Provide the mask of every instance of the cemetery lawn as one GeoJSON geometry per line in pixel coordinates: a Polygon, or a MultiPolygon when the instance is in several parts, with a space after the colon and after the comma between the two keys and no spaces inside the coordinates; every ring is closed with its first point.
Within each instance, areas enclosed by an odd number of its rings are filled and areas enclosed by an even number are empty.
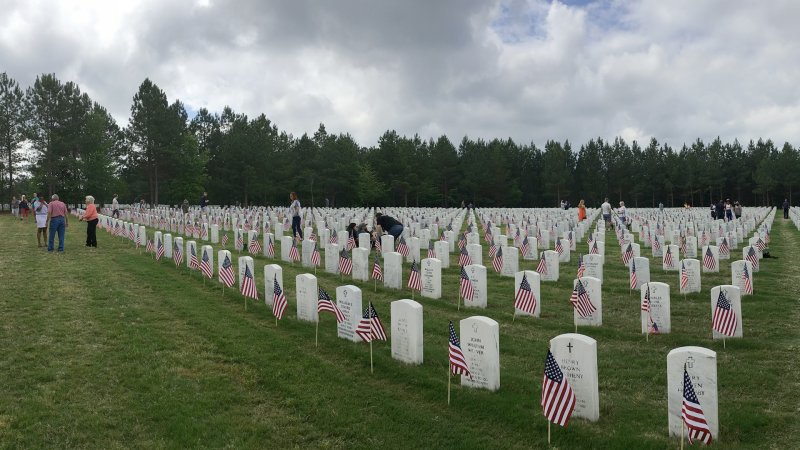
{"type": "MultiPolygon", "coordinates": [[[[182,448],[186,447],[275,448],[547,448],[547,426],[539,405],[544,359],[550,338],[574,331],[572,309],[568,303],[577,255],[561,268],[560,282],[542,284],[543,317],[512,320],[514,282],[496,275],[488,262],[488,309],[457,311],[458,266],[443,270],[443,300],[418,299],[424,306],[425,363],[412,367],[392,360],[390,342],[374,343],[375,374],[370,374],[369,346],[337,339],[334,316],[322,314],[318,349],[314,345],[314,325],[295,320],[294,276],[308,271],[281,262],[289,307],[278,327],[263,301],[248,304],[233,289],[223,293],[217,281],[203,283],[198,273],[176,268],[170,260],[157,263],[124,240],[98,231],[98,250],[84,248],[85,224],[70,220],[65,255],[52,255],[37,247],[33,222],[22,223],[0,215],[0,300],[1,330],[0,448],[182,448]],[[446,405],[447,324],[474,315],[485,315],[500,322],[501,388],[496,393],[462,388],[454,378],[451,406],[446,405]]],[[[763,260],[761,273],[755,274],[755,296],[743,298],[744,338],[727,340],[727,349],[711,338],[710,287],[730,283],[730,261],[723,261],[720,274],[703,274],[701,294],[678,296],[678,272],[662,273],[660,262],[651,258],[652,281],[668,282],[672,295],[672,334],[646,337],[640,333],[639,295],[629,294],[627,273],[609,230],[603,292],[604,326],[578,330],[598,341],[600,420],[594,424],[575,417],[566,429],[552,427],[553,448],[654,449],[677,448],[680,442],[667,436],[666,354],[673,348],[695,344],[718,352],[720,438],[712,448],[796,448],[800,429],[800,233],[787,221],[776,217],[772,235],[772,258],[763,260]]],[[[319,285],[332,294],[341,283],[361,286],[365,303],[371,299],[390,333],[389,301],[411,297],[410,291],[373,290],[373,284],[347,281],[318,269],[319,285]]],[[[263,266],[268,259],[256,258],[256,282],[263,299],[263,266]]],[[[520,260],[520,269],[534,270],[536,262],[520,260]]],[[[579,243],[577,253],[586,253],[586,243],[579,243]]]]}

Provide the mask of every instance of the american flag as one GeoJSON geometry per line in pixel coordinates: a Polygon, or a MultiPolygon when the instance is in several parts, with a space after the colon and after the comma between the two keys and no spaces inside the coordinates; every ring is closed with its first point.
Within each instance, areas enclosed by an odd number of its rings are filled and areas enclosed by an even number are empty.
{"type": "Polygon", "coordinates": [[[165,252],[163,242],[161,239],[158,239],[156,243],[156,260],[159,261],[163,256],[165,252]]]}
{"type": "Polygon", "coordinates": [[[243,230],[240,228],[236,233],[236,239],[235,248],[238,250],[242,250],[244,247],[243,234],[243,230]]]}
{"type": "Polygon", "coordinates": [[[544,370],[541,403],[544,415],[548,421],[559,425],[565,428],[569,421],[574,410],[576,402],[576,397],[572,389],[556,361],[550,350],[548,350],[544,370]]]}
{"type": "Polygon", "coordinates": [[[535,271],[541,275],[547,275],[548,271],[547,268],[547,264],[544,252],[542,252],[540,256],[540,260],[535,271]]]}
{"type": "Polygon", "coordinates": [[[503,255],[502,248],[498,246],[497,252],[494,256],[492,264],[495,271],[495,272],[499,272],[502,270],[503,264],[503,255]]]}
{"type": "Polygon", "coordinates": [[[728,336],[734,336],[737,326],[737,318],[730,302],[725,294],[724,290],[720,288],[720,291],[713,315],[712,322],[712,328],[719,333],[728,336]]]}
{"type": "Polygon", "coordinates": [[[207,223],[203,223],[201,230],[201,239],[205,239],[204,240],[208,238],[208,225],[207,223]]]}
{"type": "Polygon", "coordinates": [[[523,311],[529,314],[534,314],[536,308],[537,302],[535,295],[534,295],[526,274],[523,273],[523,277],[520,284],[515,297],[515,302],[514,306],[519,310],[523,311]]]}
{"type": "Polygon", "coordinates": [[[472,264],[471,257],[470,257],[468,252],[466,246],[462,248],[461,249],[459,255],[459,265],[464,266],[472,264]]]}
{"type": "Polygon", "coordinates": [[[589,233],[587,237],[587,245],[591,245],[593,242],[594,238],[592,233],[589,233]]]}
{"type": "Polygon", "coordinates": [[[249,265],[245,264],[245,269],[240,289],[240,293],[244,296],[249,298],[258,299],[258,294],[253,275],[250,269],[249,265]]]}
{"type": "Polygon", "coordinates": [[[235,282],[232,266],[230,258],[226,255],[224,259],[218,274],[220,282],[221,280],[225,286],[230,288],[235,282]]]}
{"type": "Polygon", "coordinates": [[[348,251],[353,249],[354,248],[356,244],[355,239],[352,234],[349,234],[348,237],[347,244],[346,242],[346,247],[348,251]]]}
{"type": "Polygon", "coordinates": [[[680,242],[680,250],[683,254],[685,258],[687,251],[687,238],[685,237],[681,237],[680,242]]]}
{"type": "Polygon", "coordinates": [[[146,245],[146,253],[148,253],[153,252],[154,248],[153,241],[149,239],[148,238],[146,245]]]}
{"type": "Polygon", "coordinates": [[[227,234],[223,234],[223,235],[221,239],[221,245],[224,247],[226,247],[228,240],[229,239],[227,234]]]}
{"type": "Polygon", "coordinates": [[[409,255],[409,250],[405,240],[403,236],[400,236],[400,237],[397,244],[397,252],[401,254],[401,255],[405,257],[409,255]]]}
{"type": "Polygon", "coordinates": [[[274,242],[271,236],[268,236],[268,239],[266,253],[268,257],[273,258],[274,258],[275,254],[274,247],[274,242]]]}
{"type": "Polygon", "coordinates": [[[494,258],[498,250],[498,247],[493,241],[490,245],[489,252],[489,256],[490,258],[494,258]]]}
{"type": "Polygon", "coordinates": [[[594,241],[590,250],[590,254],[599,254],[599,249],[596,241],[594,241]]]}
{"type": "Polygon", "coordinates": [[[448,354],[449,352],[450,370],[451,374],[456,375],[462,375],[471,376],[467,362],[462,352],[459,339],[457,335],[452,320],[449,323],[449,335],[448,354]]]}
{"type": "Polygon", "coordinates": [[[484,238],[486,242],[492,242],[493,240],[493,238],[489,227],[488,225],[484,234],[484,238]]]}
{"type": "Polygon", "coordinates": [[[338,267],[339,273],[346,274],[352,274],[352,260],[346,248],[343,248],[339,254],[339,260],[338,267]]]}
{"type": "Polygon", "coordinates": [[[756,252],[754,246],[749,246],[747,254],[745,258],[746,260],[751,262],[754,271],[758,270],[759,264],[759,260],[756,252]]]}
{"type": "Polygon", "coordinates": [[[716,263],[712,253],[710,249],[710,247],[706,247],[706,251],[704,255],[703,261],[704,267],[708,270],[714,270],[716,267],[716,263]]]}
{"type": "Polygon", "coordinates": [[[377,255],[376,255],[374,259],[373,267],[372,272],[372,278],[376,280],[383,280],[383,275],[382,271],[377,255]]]}
{"type": "Polygon", "coordinates": [[[560,237],[556,241],[555,247],[555,251],[560,255],[563,253],[563,248],[560,237]]]}
{"type": "Polygon", "coordinates": [[[284,313],[287,306],[287,300],[280,285],[277,281],[277,275],[274,275],[273,288],[273,314],[278,320],[282,319],[284,313]]]}
{"type": "Polygon", "coordinates": [[[526,234],[523,239],[520,247],[520,251],[523,256],[527,254],[529,250],[529,242],[527,234],[526,234]]]}
{"type": "Polygon", "coordinates": [[[364,312],[362,318],[357,327],[355,332],[365,342],[370,342],[374,340],[387,340],[385,331],[378,315],[371,302],[370,301],[367,308],[364,312]]]}
{"type": "Polygon", "coordinates": [[[684,365],[683,388],[682,415],[682,419],[688,430],[688,438],[691,445],[695,439],[703,442],[707,445],[711,443],[712,439],[712,435],[703,411],[696,394],[686,367],[684,365]]]}
{"type": "Polygon", "coordinates": [[[317,309],[318,313],[327,311],[335,315],[338,323],[343,323],[346,319],[344,315],[338,307],[332,300],[328,293],[320,287],[318,290],[318,302],[317,309]]]}
{"type": "Polygon", "coordinates": [[[200,269],[204,276],[205,276],[209,279],[213,278],[213,271],[207,251],[203,250],[203,255],[200,262],[200,269]]]}
{"type": "Polygon", "coordinates": [[[256,255],[260,253],[261,251],[261,245],[258,239],[258,237],[257,233],[254,233],[249,243],[248,248],[249,253],[256,255]]]}
{"type": "Polygon", "coordinates": [[[296,239],[292,239],[292,242],[290,250],[290,260],[294,261],[298,261],[300,260],[299,251],[298,253],[297,243],[296,239]]]}
{"type": "Polygon", "coordinates": [[[650,313],[651,309],[650,308],[650,294],[649,283],[647,283],[645,294],[645,295],[641,303],[641,310],[650,313]]]}
{"type": "Polygon", "coordinates": [[[635,260],[631,261],[630,270],[630,276],[629,274],[630,280],[630,289],[636,289],[638,284],[638,276],[636,270],[635,264],[635,260]]]}
{"type": "Polygon", "coordinates": [[[680,283],[680,290],[686,290],[688,287],[689,277],[687,267],[686,269],[685,264],[682,260],[681,264],[680,283]]]}
{"type": "Polygon", "coordinates": [[[722,256],[727,256],[729,253],[729,247],[726,238],[723,238],[720,243],[719,248],[719,254],[722,256]]]}
{"type": "Polygon", "coordinates": [[[766,243],[759,237],[760,238],[756,241],[755,246],[761,251],[765,250],[766,248],[766,243]]]}
{"type": "Polygon", "coordinates": [[[458,243],[457,244],[460,250],[466,246],[467,242],[466,238],[466,234],[462,234],[459,239],[458,243]]]}
{"type": "Polygon", "coordinates": [[[585,264],[582,255],[580,255],[578,259],[578,267],[577,271],[576,278],[580,278],[584,276],[585,270],[585,264]]]}
{"type": "Polygon", "coordinates": [[[416,261],[412,261],[411,269],[409,278],[408,283],[408,288],[415,290],[421,290],[421,281],[419,269],[417,265],[416,261]]]}
{"type": "Polygon", "coordinates": [[[521,245],[521,235],[520,230],[521,229],[517,228],[515,233],[514,240],[514,245],[518,247],[521,245]]]}
{"type": "Polygon", "coordinates": [[[375,244],[376,252],[378,253],[382,253],[382,246],[380,237],[379,237],[375,239],[375,244]]]}
{"type": "Polygon", "coordinates": [[[628,265],[634,255],[632,244],[629,243],[626,248],[624,252],[622,254],[622,261],[624,265],[628,265]]]}
{"type": "Polygon", "coordinates": [[[321,262],[321,258],[318,243],[315,241],[311,256],[311,262],[312,266],[316,267],[320,266],[321,262]]]}
{"type": "Polygon", "coordinates": [[[460,296],[466,300],[472,300],[474,297],[474,289],[472,283],[467,274],[464,266],[461,266],[460,271],[460,296]]]}
{"type": "Polygon", "coordinates": [[[189,246],[190,250],[190,254],[189,265],[191,269],[195,269],[195,270],[199,268],[199,264],[196,253],[195,246],[191,245],[189,246]]]}
{"type": "Polygon", "coordinates": [[[753,287],[751,278],[745,261],[743,265],[742,275],[742,279],[744,287],[744,293],[749,295],[753,295],[753,287]]]}
{"type": "Polygon", "coordinates": [[[596,309],[591,300],[581,281],[577,279],[576,285],[572,292],[570,299],[571,304],[578,313],[580,317],[585,318],[591,315],[596,309]]]}
{"type": "Polygon", "coordinates": [[[667,246],[666,253],[665,251],[663,262],[664,266],[668,268],[672,268],[674,264],[674,262],[671,250],[671,246],[667,246]]]}
{"type": "Polygon", "coordinates": [[[135,230],[131,224],[128,224],[128,236],[130,240],[134,240],[135,238],[135,230]]]}
{"type": "Polygon", "coordinates": [[[433,240],[430,240],[429,243],[427,251],[427,258],[436,258],[436,253],[434,247],[433,240]]]}
{"type": "Polygon", "coordinates": [[[660,251],[661,247],[660,241],[658,236],[654,236],[652,242],[652,246],[654,251],[660,251]]]}
{"type": "Polygon", "coordinates": [[[182,253],[181,246],[176,243],[178,242],[174,242],[173,245],[173,259],[176,266],[177,267],[179,267],[183,260],[183,255],[182,253]]]}

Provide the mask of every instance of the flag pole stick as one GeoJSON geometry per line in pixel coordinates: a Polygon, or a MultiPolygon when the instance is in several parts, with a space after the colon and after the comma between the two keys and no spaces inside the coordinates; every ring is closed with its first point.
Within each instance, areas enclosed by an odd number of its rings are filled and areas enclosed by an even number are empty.
{"type": "Polygon", "coordinates": [[[457,304],[457,310],[460,311],[460,302],[461,298],[460,291],[460,286],[459,289],[457,304]]]}
{"type": "Polygon", "coordinates": [[[548,427],[548,445],[552,444],[551,443],[551,424],[550,420],[547,421],[548,427]]]}
{"type": "Polygon", "coordinates": [[[373,355],[372,344],[372,340],[370,340],[370,361],[371,373],[374,373],[373,362],[373,355]]]}
{"type": "Polygon", "coordinates": [[[726,340],[723,336],[723,348],[726,349],[726,340]]]}
{"type": "Polygon", "coordinates": [[[684,423],[682,420],[681,425],[681,436],[680,449],[683,450],[684,446],[684,423]]]}
{"type": "Polygon", "coordinates": [[[318,340],[319,322],[319,317],[316,323],[315,343],[315,347],[318,347],[318,340]]]}
{"type": "MultiPolygon", "coordinates": [[[[447,399],[448,405],[450,405],[450,401],[451,395],[450,396],[451,390],[451,376],[450,369],[448,366],[448,382],[447,395],[447,399]]],[[[448,360],[448,364],[449,366],[449,362],[448,360]]]]}

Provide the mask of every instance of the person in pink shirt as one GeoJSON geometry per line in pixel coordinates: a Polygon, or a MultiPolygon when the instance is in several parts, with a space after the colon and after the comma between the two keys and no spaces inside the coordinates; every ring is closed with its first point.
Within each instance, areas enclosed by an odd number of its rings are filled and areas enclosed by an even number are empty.
{"type": "Polygon", "coordinates": [[[58,234],[59,240],[58,252],[64,252],[65,231],[68,226],[68,219],[67,208],[65,204],[59,200],[59,196],[57,194],[53,194],[48,209],[49,232],[48,247],[48,252],[53,252],[54,248],[54,239],[56,234],[58,234]]]}
{"type": "Polygon", "coordinates": [[[83,214],[80,218],[81,221],[87,221],[87,230],[86,247],[97,247],[96,228],[99,220],[98,215],[94,201],[95,201],[94,197],[89,195],[85,197],[86,208],[83,214]]]}

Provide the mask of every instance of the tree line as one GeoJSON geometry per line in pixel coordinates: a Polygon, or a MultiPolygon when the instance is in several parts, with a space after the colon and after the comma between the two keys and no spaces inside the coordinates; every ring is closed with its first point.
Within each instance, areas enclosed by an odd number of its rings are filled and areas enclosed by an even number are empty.
{"type": "Polygon", "coordinates": [[[676,147],[652,139],[646,143],[596,138],[580,145],[548,139],[544,146],[498,138],[488,140],[465,137],[455,143],[446,136],[427,139],[400,135],[388,129],[373,146],[361,147],[349,133],[330,134],[322,123],[315,132],[297,137],[279,129],[264,113],[252,118],[227,107],[217,114],[201,108],[191,119],[180,100],[169,103],[166,93],[146,78],[133,97],[128,125],[120,126],[103,106],[94,101],[73,82],[62,82],[53,74],[42,74],[25,90],[5,73],[0,74],[0,168],[4,203],[20,193],[56,193],[76,203],[87,193],[106,203],[117,192],[122,203],[144,200],[152,204],[194,203],[207,190],[212,204],[286,204],[288,191],[296,191],[306,205],[457,206],[464,202],[479,206],[550,207],[565,199],[575,206],[581,198],[589,205],[599,205],[605,197],[634,206],[705,205],[726,197],[751,205],[780,204],[800,181],[800,151],[787,142],[778,147],[770,139],[747,142],[696,141],[676,147]]]}

